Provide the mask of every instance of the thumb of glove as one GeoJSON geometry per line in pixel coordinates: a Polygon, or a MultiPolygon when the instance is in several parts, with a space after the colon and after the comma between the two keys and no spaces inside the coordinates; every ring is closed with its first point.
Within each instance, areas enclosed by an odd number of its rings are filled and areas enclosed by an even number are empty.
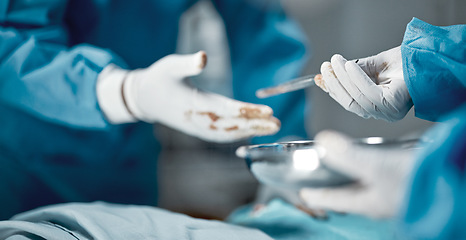
{"type": "Polygon", "coordinates": [[[380,155],[385,152],[380,149],[376,149],[359,146],[355,140],[343,134],[333,131],[326,130],[317,134],[315,139],[322,148],[326,150],[324,162],[332,168],[347,175],[360,180],[370,179],[376,170],[379,163],[380,155]]]}
{"type": "Polygon", "coordinates": [[[316,135],[315,139],[319,146],[325,149],[325,157],[323,160],[327,165],[333,169],[348,175],[357,179],[361,177],[361,173],[365,171],[362,167],[365,163],[358,158],[354,158],[354,148],[353,139],[343,134],[334,131],[326,130],[321,132],[316,135]]]}
{"type": "Polygon", "coordinates": [[[400,46],[384,51],[376,55],[368,57],[355,60],[355,61],[372,80],[378,85],[389,82],[394,78],[399,78],[403,79],[402,70],[402,61],[401,50],[400,46]]]}
{"type": "Polygon", "coordinates": [[[158,74],[167,76],[181,80],[186,77],[193,76],[200,74],[205,67],[207,63],[207,55],[204,51],[200,51],[193,54],[175,54],[169,55],[157,61],[149,67],[149,71],[157,71],[158,74]]]}

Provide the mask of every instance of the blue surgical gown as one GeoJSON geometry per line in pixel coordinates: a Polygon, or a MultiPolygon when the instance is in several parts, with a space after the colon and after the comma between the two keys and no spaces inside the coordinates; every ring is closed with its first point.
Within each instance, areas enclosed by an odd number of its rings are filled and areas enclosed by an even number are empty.
{"type": "Polygon", "coordinates": [[[408,24],[401,47],[405,80],[414,104],[415,113],[417,117],[432,121],[436,121],[441,117],[455,109],[461,105],[466,101],[466,25],[458,25],[443,27],[434,26],[415,18],[408,24]]]}
{"type": "MultiPolygon", "coordinates": [[[[155,205],[157,198],[157,157],[160,147],[152,132],[152,125],[140,122],[130,124],[112,125],[107,122],[97,102],[95,87],[97,77],[101,70],[111,63],[130,69],[145,67],[164,56],[175,52],[180,15],[197,1],[193,0],[150,1],[142,0],[44,0],[40,1],[18,0],[5,0],[0,2],[0,218],[5,219],[16,213],[43,205],[62,202],[103,200],[110,202],[155,205]]],[[[296,24],[286,16],[276,1],[221,0],[212,2],[225,23],[230,49],[233,74],[233,91],[236,99],[270,105],[282,122],[282,128],[278,135],[258,138],[257,142],[270,142],[289,135],[305,137],[304,124],[304,92],[300,91],[263,100],[256,99],[253,94],[257,88],[278,84],[298,75],[305,62],[305,39],[296,24]]]]}
{"type": "Polygon", "coordinates": [[[408,25],[402,45],[402,51],[405,80],[412,98],[417,116],[429,120],[434,120],[440,122],[424,136],[428,142],[418,157],[419,163],[413,177],[406,201],[401,213],[402,226],[408,236],[414,239],[466,239],[466,230],[464,223],[466,212],[466,48],[466,25],[460,25],[444,27],[436,27],[414,18],[408,25]]]}

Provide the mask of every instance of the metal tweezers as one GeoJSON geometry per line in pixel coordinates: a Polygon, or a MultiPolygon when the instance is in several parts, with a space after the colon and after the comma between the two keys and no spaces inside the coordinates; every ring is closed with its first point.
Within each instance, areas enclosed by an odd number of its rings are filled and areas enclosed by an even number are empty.
{"type": "Polygon", "coordinates": [[[265,98],[285,93],[302,89],[315,85],[314,78],[319,74],[311,74],[313,75],[308,75],[294,79],[276,86],[265,88],[260,89],[256,91],[256,96],[259,98],[265,98]]]}

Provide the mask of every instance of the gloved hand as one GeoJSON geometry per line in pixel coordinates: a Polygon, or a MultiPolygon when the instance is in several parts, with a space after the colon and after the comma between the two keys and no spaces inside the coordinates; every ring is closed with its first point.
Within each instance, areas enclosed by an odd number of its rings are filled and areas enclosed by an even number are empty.
{"type": "Polygon", "coordinates": [[[230,142],[257,135],[267,135],[276,133],[280,127],[280,121],[272,116],[273,112],[269,106],[246,103],[227,98],[216,94],[203,92],[188,85],[183,79],[201,73],[206,64],[207,56],[202,51],[195,54],[179,55],[169,55],[157,61],[146,69],[125,70],[113,65],[109,65],[99,74],[97,86],[97,93],[100,106],[109,121],[113,123],[122,123],[140,120],[150,123],[158,122],[183,132],[208,141],[221,142],[230,142]]]}
{"type": "Polygon", "coordinates": [[[382,52],[374,56],[356,60],[348,61],[341,56],[337,54],[332,57],[330,62],[325,62],[321,65],[322,81],[316,81],[316,84],[329,94],[335,100],[347,110],[365,118],[383,119],[387,121],[396,121],[402,119],[407,113],[413,105],[413,103],[404,80],[402,63],[401,48],[398,47],[382,52]]]}
{"type": "Polygon", "coordinates": [[[342,212],[356,213],[365,215],[376,218],[381,218],[394,216],[398,211],[405,195],[408,180],[415,163],[414,156],[415,150],[404,148],[396,148],[384,149],[373,146],[370,147],[358,144],[351,139],[339,133],[328,131],[320,132],[316,137],[316,141],[318,145],[324,148],[326,153],[323,163],[333,169],[349,176],[358,181],[356,183],[334,188],[305,188],[300,191],[300,196],[310,208],[327,209],[342,212]]]}

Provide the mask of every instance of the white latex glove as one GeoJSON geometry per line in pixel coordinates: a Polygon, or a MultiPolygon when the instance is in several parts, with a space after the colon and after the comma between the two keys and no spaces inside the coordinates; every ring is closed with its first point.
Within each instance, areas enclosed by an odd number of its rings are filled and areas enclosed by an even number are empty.
{"type": "Polygon", "coordinates": [[[269,106],[246,103],[234,100],[217,94],[202,92],[190,86],[183,80],[187,77],[198,75],[206,65],[207,55],[202,51],[195,54],[179,55],[169,55],[157,61],[146,69],[125,70],[113,65],[108,66],[99,74],[97,86],[97,93],[100,106],[109,121],[113,123],[125,123],[140,120],[150,123],[158,122],[183,132],[208,141],[219,142],[231,142],[253,136],[276,134],[280,127],[280,121],[272,116],[273,112],[269,106]]]}
{"type": "Polygon", "coordinates": [[[341,56],[337,54],[332,57],[330,62],[325,62],[321,65],[322,81],[316,81],[316,84],[329,94],[335,100],[347,110],[365,118],[383,119],[387,121],[396,121],[402,119],[407,113],[413,105],[411,98],[404,80],[403,74],[402,59],[400,46],[392,49],[382,52],[374,56],[356,60],[348,61],[341,56]]]}
{"type": "Polygon", "coordinates": [[[310,208],[326,209],[335,211],[355,213],[365,215],[376,218],[392,217],[397,213],[403,200],[410,175],[415,163],[414,156],[415,150],[411,149],[385,149],[374,147],[359,145],[349,138],[339,133],[328,131],[320,132],[316,137],[317,144],[326,150],[326,154],[323,160],[324,164],[335,170],[354,178],[358,182],[345,186],[330,188],[305,188],[300,191],[300,196],[310,208]]]}

